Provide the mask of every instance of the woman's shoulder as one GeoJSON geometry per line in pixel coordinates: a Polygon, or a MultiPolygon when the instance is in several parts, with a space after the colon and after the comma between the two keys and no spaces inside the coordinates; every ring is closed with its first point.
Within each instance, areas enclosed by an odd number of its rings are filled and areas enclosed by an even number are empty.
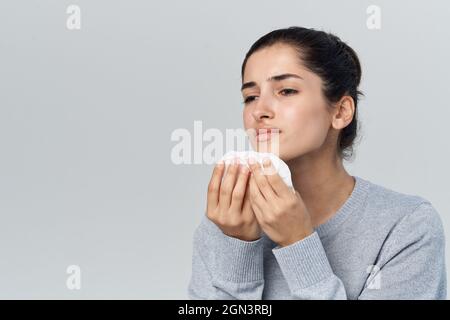
{"type": "Polygon", "coordinates": [[[381,222],[387,223],[390,221],[393,226],[406,228],[411,228],[416,231],[421,230],[425,233],[439,234],[443,234],[443,228],[440,214],[429,200],[420,195],[402,192],[358,177],[362,183],[367,185],[368,194],[367,197],[366,212],[375,216],[381,222]]]}

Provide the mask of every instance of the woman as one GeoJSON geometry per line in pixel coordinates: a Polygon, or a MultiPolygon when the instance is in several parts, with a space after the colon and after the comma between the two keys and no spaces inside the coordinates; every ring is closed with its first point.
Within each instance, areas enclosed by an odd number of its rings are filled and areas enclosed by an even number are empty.
{"type": "MultiPolygon", "coordinates": [[[[347,173],[342,162],[352,154],[352,146],[357,133],[357,108],[361,68],[357,54],[336,36],[322,31],[298,27],[292,27],[273,31],[261,38],[249,49],[242,66],[242,92],[245,104],[243,114],[245,129],[269,129],[268,133],[259,135],[252,143],[258,148],[258,144],[273,137],[270,131],[279,132],[279,157],[287,163],[291,172],[295,194],[277,174],[266,175],[258,164],[250,163],[250,171],[237,164],[226,165],[218,163],[214,169],[208,189],[207,212],[194,234],[192,272],[188,292],[190,299],[446,299],[445,242],[443,228],[439,215],[429,201],[421,197],[399,193],[347,173]]],[[[273,166],[270,162],[263,165],[267,168],[273,166]]]]}

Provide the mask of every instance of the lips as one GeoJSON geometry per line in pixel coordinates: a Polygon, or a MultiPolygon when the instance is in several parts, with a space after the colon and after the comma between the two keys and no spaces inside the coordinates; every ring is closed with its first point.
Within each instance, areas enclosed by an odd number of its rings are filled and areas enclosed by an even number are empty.
{"type": "Polygon", "coordinates": [[[270,140],[273,135],[282,133],[281,132],[281,130],[277,128],[258,128],[256,134],[256,140],[260,142],[270,140]]]}

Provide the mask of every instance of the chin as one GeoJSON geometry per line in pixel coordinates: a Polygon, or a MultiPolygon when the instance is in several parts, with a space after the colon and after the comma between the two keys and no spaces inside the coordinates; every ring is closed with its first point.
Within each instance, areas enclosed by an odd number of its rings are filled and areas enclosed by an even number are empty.
{"type": "Polygon", "coordinates": [[[293,158],[294,157],[290,156],[280,145],[278,152],[274,152],[270,147],[264,147],[264,146],[257,149],[253,149],[255,150],[262,153],[272,153],[276,155],[282,160],[285,162],[293,158]]]}
{"type": "Polygon", "coordinates": [[[279,158],[286,162],[286,163],[290,161],[295,160],[307,154],[308,153],[303,150],[281,150],[280,153],[279,158]]]}

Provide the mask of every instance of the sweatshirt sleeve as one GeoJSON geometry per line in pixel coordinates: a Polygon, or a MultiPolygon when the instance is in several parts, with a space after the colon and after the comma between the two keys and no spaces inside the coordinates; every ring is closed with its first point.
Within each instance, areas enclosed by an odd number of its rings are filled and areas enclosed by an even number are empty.
{"type": "Polygon", "coordinates": [[[439,214],[429,202],[423,202],[412,213],[407,215],[395,226],[386,240],[375,265],[361,294],[359,299],[395,299],[400,300],[425,299],[429,300],[446,299],[447,291],[445,257],[445,236],[443,226],[439,214]]]}
{"type": "MultiPolygon", "coordinates": [[[[358,299],[446,299],[445,241],[443,228],[439,215],[430,203],[422,203],[411,213],[407,215],[394,226],[382,246],[376,262],[358,299]]],[[[293,299],[347,299],[346,293],[343,283],[333,272],[330,265],[318,234],[314,232],[313,234],[295,243],[285,247],[278,246],[272,249],[289,286],[293,299]]]]}
{"type": "Polygon", "coordinates": [[[194,232],[193,240],[192,263],[192,272],[188,287],[188,297],[192,300],[200,299],[225,300],[261,300],[264,286],[263,261],[263,238],[253,241],[245,241],[225,235],[206,215],[203,216],[200,224],[194,232]]]}
{"type": "Polygon", "coordinates": [[[307,237],[288,246],[283,247],[277,246],[271,250],[275,256],[289,287],[293,299],[310,300],[343,300],[347,299],[346,292],[343,283],[333,272],[318,234],[315,232],[307,237]]]}

